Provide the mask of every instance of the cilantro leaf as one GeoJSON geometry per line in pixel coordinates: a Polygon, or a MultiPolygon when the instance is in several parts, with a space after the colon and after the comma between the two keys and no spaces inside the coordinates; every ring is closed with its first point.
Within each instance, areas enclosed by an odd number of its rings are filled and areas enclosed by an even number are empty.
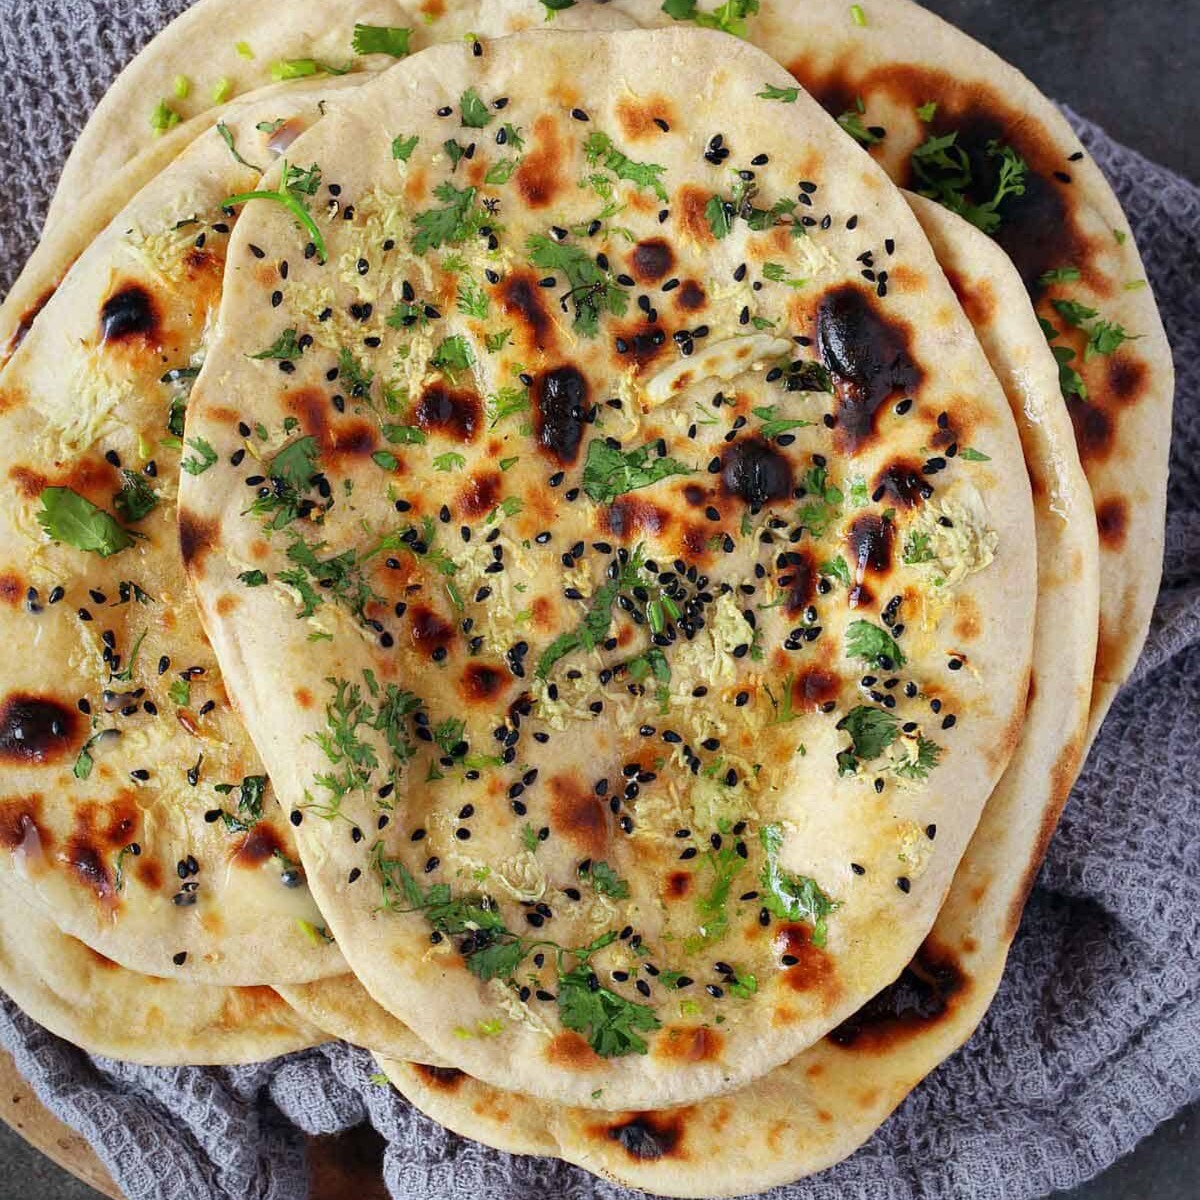
{"type": "Polygon", "coordinates": [[[577,629],[562,634],[541,654],[536,673],[538,678],[545,679],[557,661],[578,649],[591,650],[608,636],[612,619],[611,609],[621,591],[638,585],[641,579],[641,569],[645,559],[641,547],[637,547],[623,566],[617,579],[607,581],[592,596],[583,621],[577,629]]]}
{"type": "Polygon", "coordinates": [[[1101,319],[1092,326],[1084,352],[1085,361],[1097,354],[1107,355],[1112,353],[1127,340],[1134,340],[1134,335],[1130,335],[1120,324],[1101,319]]]}
{"type": "Polygon", "coordinates": [[[870,761],[879,757],[897,738],[899,722],[897,717],[884,709],[860,705],[850,710],[837,724],[837,730],[848,733],[851,739],[851,748],[836,755],[840,775],[855,774],[859,761],[870,761]]]}
{"type": "Polygon", "coordinates": [[[894,773],[901,778],[918,781],[926,779],[933,768],[937,766],[942,751],[941,747],[923,735],[918,735],[915,756],[908,758],[894,766],[894,773]]]}
{"type": "Polygon", "coordinates": [[[801,90],[797,87],[779,87],[769,84],[764,84],[764,90],[756,94],[760,98],[778,101],[785,103],[795,103],[801,90]]]}
{"type": "Polygon", "coordinates": [[[784,284],[789,287],[797,290],[807,285],[808,279],[788,276],[787,269],[781,264],[768,262],[763,265],[763,274],[766,279],[784,284]]]}
{"type": "Polygon", "coordinates": [[[826,918],[840,907],[839,903],[830,899],[811,877],[791,875],[779,865],[779,854],[783,844],[783,830],[780,824],[768,824],[760,830],[760,839],[766,859],[760,874],[763,905],[776,917],[785,921],[803,921],[813,926],[812,945],[822,947],[826,942],[826,918]]]}
{"type": "Polygon", "coordinates": [[[489,313],[489,296],[482,286],[478,284],[468,276],[464,276],[459,280],[456,300],[458,311],[464,315],[480,320],[485,320],[489,313]]]}
{"type": "Polygon", "coordinates": [[[672,458],[666,457],[651,457],[652,444],[627,452],[613,447],[605,440],[597,438],[590,441],[583,474],[584,492],[596,503],[611,503],[617,496],[649,486],[667,477],[692,474],[692,469],[672,458]]]}
{"type": "Polygon", "coordinates": [[[268,583],[268,576],[261,570],[254,569],[243,572],[237,576],[238,580],[248,587],[254,588],[263,586],[268,583]]]}
{"type": "Polygon", "coordinates": [[[957,145],[957,131],[939,136],[932,136],[913,151],[910,160],[917,187],[921,194],[938,202],[964,218],[989,235],[994,234],[1003,221],[997,209],[1007,197],[1024,195],[1027,165],[1012,148],[993,139],[985,145],[988,158],[995,161],[995,180],[988,199],[976,203],[971,197],[979,182],[974,179],[972,163],[966,151],[957,145]]]}
{"type": "Polygon", "coordinates": [[[190,457],[182,461],[181,468],[188,473],[194,476],[201,475],[217,462],[218,456],[216,451],[208,441],[202,438],[196,438],[187,440],[187,446],[195,452],[198,457],[190,457]]]}
{"type": "Polygon", "coordinates": [[[1098,316],[1098,310],[1094,309],[1075,301],[1066,299],[1056,299],[1052,301],[1052,306],[1059,315],[1070,327],[1075,328],[1082,326],[1084,322],[1092,319],[1098,316]]]}
{"type": "Polygon", "coordinates": [[[715,238],[722,240],[731,233],[733,215],[732,206],[719,196],[715,195],[707,202],[703,213],[715,238]]]}
{"type": "Polygon", "coordinates": [[[765,439],[770,441],[791,430],[810,426],[815,423],[804,419],[779,417],[777,405],[770,406],[762,406],[752,409],[753,415],[759,418],[763,423],[759,430],[760,435],[765,439]]]}
{"type": "Polygon", "coordinates": [[[355,24],[352,44],[353,52],[360,55],[377,54],[385,54],[397,58],[402,58],[408,55],[411,32],[409,28],[355,24]]]}
{"type": "Polygon", "coordinates": [[[934,120],[938,107],[938,101],[929,101],[916,107],[916,114],[923,123],[929,124],[934,120]]]}
{"type": "Polygon", "coordinates": [[[904,666],[906,659],[898,644],[884,629],[865,620],[857,620],[847,625],[845,641],[845,651],[848,656],[861,658],[867,661],[876,663],[888,670],[904,666]],[[884,667],[885,662],[891,665],[884,667]]]}
{"type": "Polygon", "coordinates": [[[958,457],[967,461],[980,462],[984,462],[991,461],[991,457],[971,447],[964,447],[959,450],[958,457]]]}
{"type": "Polygon", "coordinates": [[[630,887],[627,881],[621,878],[607,862],[590,862],[581,867],[579,871],[580,877],[589,880],[596,893],[616,899],[627,899],[630,895],[630,887]]]}
{"type": "Polygon", "coordinates": [[[484,128],[494,119],[494,115],[490,112],[478,93],[474,88],[469,88],[462,95],[460,101],[460,112],[462,125],[469,128],[484,128]]]}
{"type": "Polygon", "coordinates": [[[44,531],[54,540],[107,558],[133,545],[135,539],[112,516],[69,488],[59,487],[47,487],[39,494],[42,507],[36,516],[44,531]]]}
{"type": "Polygon", "coordinates": [[[434,194],[446,206],[418,213],[412,222],[417,231],[411,241],[411,248],[418,254],[447,245],[459,245],[477,228],[481,220],[474,208],[476,189],[472,187],[459,190],[446,180],[435,189],[434,194]]]}
{"type": "Polygon", "coordinates": [[[676,21],[691,21],[703,28],[715,29],[744,38],[747,31],[747,18],[759,12],[759,0],[727,0],[711,12],[705,12],[699,9],[697,0],[664,0],[662,11],[676,21]]]}
{"type": "Polygon", "coordinates": [[[836,119],[839,126],[859,143],[865,146],[877,144],[883,140],[887,131],[881,126],[866,127],[861,117],[865,112],[865,106],[860,96],[855,98],[855,107],[840,114],[836,119]]]}
{"type": "Polygon", "coordinates": [[[439,369],[451,371],[466,370],[474,365],[475,358],[470,344],[464,335],[454,335],[445,339],[440,343],[430,361],[431,366],[439,369]]]}
{"type": "Polygon", "coordinates": [[[824,576],[832,576],[836,578],[847,588],[851,587],[851,577],[849,568],[844,558],[840,555],[822,563],[818,569],[820,574],[824,576]]]}

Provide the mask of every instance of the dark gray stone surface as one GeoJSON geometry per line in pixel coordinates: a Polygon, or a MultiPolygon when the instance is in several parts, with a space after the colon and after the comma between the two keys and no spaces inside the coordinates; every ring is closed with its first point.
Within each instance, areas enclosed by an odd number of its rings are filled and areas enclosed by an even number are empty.
{"type": "MultiPolygon", "coordinates": [[[[1189,178],[1200,181],[1200,138],[1194,137],[1195,119],[1200,109],[1200,0],[1187,0],[1171,5],[1152,5],[1143,0],[1052,0],[926,0],[927,6],[975,36],[1025,72],[1044,91],[1104,126],[1113,136],[1189,178]]],[[[1195,1200],[1200,1194],[1200,1108],[1196,1107],[1167,1122],[1132,1153],[1091,1183],[1062,1196],[1063,1200],[1195,1200]]],[[[98,1194],[61,1171],[0,1124],[0,1200],[95,1200],[98,1194]]]]}

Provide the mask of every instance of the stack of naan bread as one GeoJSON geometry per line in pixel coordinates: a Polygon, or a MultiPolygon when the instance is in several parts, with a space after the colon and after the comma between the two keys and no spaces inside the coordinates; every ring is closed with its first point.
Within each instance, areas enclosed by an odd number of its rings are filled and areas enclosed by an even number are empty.
{"type": "Polygon", "coordinates": [[[66,166],[42,241],[2,308],[0,588],[0,986],[36,1020],[91,1051],[151,1064],[242,1062],[340,1038],[368,1047],[405,1097],[453,1130],[508,1151],[558,1156],[653,1194],[706,1197],[751,1192],[816,1171],[854,1151],[922,1077],[970,1036],[996,990],[1023,904],[1087,747],[1145,638],[1161,557],[1172,376],[1169,351],[1125,216],[1060,114],[1026,79],[952,28],[904,0],[726,0],[287,0],[201,0],[146,47],[98,106],[66,166]]]}

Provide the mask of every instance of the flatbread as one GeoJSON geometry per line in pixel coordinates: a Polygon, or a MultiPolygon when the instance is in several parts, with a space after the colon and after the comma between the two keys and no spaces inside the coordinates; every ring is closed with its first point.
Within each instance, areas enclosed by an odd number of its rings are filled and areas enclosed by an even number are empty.
{"type": "Polygon", "coordinates": [[[322,1028],[303,1019],[268,987],[231,988],[154,978],[130,972],[58,930],[54,923],[6,886],[0,886],[0,987],[32,1020],[90,1053],[151,1066],[222,1065],[255,1062],[301,1050],[329,1040],[322,1028]]]}
{"type": "MultiPolygon", "coordinates": [[[[930,136],[954,133],[970,154],[973,175],[987,184],[972,202],[993,198],[998,160],[986,151],[989,138],[1013,149],[1027,165],[1025,194],[1000,203],[997,241],[1015,258],[1040,314],[1058,331],[1053,343],[1076,356],[1064,364],[1069,404],[1082,460],[1092,488],[1102,545],[1102,617],[1090,737],[1094,737],[1114,696],[1133,668],[1145,639],[1161,573],[1167,470],[1174,376],[1170,350],[1132,233],[1113,191],[1055,106],[1023,75],[969,36],[907,0],[872,0],[860,24],[843,0],[762,0],[750,16],[725,22],[782,63],[835,116],[845,116],[864,133],[883,128],[886,136],[868,149],[900,187],[919,187],[911,166],[912,152],[930,136]],[[1108,354],[1083,355],[1099,320],[1135,336],[1108,354]],[[1071,329],[1053,302],[1067,300],[1097,313],[1071,329]],[[1081,278],[1041,283],[1044,273],[1073,268],[1081,278]],[[931,103],[937,106],[926,124],[916,110],[931,103]],[[1087,396],[1079,395],[1071,371],[1079,372],[1087,396]]],[[[245,6],[241,0],[203,0],[158,37],[118,81],[85,131],[64,176],[56,208],[77,188],[87,162],[110,166],[123,161],[141,145],[136,121],[150,95],[167,93],[193,38],[210,29],[223,35],[203,37],[236,86],[254,86],[266,78],[267,62],[239,62],[227,29],[240,28],[258,44],[275,12],[245,6]]],[[[556,25],[592,12],[620,12],[645,27],[673,23],[658,0],[616,0],[599,6],[582,1],[554,15],[556,25]]],[[[290,28],[277,44],[280,53],[300,53],[307,42],[290,28]]],[[[312,45],[342,47],[346,36],[326,31],[312,45]]],[[[323,0],[290,4],[288,14],[328,8],[323,0]]],[[[458,5],[450,3],[441,19],[458,28],[458,5]]],[[[527,20],[539,21],[542,4],[527,0],[527,20]]],[[[324,28],[311,17],[307,28],[324,28]]]]}
{"type": "MultiPolygon", "coordinates": [[[[181,458],[182,409],[171,432],[170,406],[187,388],[167,373],[197,371],[220,288],[229,221],[218,205],[231,189],[254,186],[259,173],[236,160],[215,127],[134,196],[80,256],[0,376],[0,442],[8,492],[0,514],[1,625],[11,644],[30,648],[7,667],[0,707],[0,869],[7,884],[73,936],[132,971],[213,983],[303,982],[345,970],[304,882],[286,821],[275,805],[254,749],[228,705],[217,664],[196,620],[179,557],[174,505],[181,458]],[[119,494],[151,512],[117,508],[119,494]]],[[[270,135],[255,126],[288,118],[301,125],[319,117],[319,104],[342,85],[325,81],[229,108],[224,128],[247,161],[268,161],[270,135]]]]}
{"type": "Polygon", "coordinates": [[[1098,610],[1097,538],[1087,483],[1073,446],[1071,425],[1057,388],[1057,368],[1024,295],[1020,278],[1001,250],[962,220],[920,197],[909,197],[1005,389],[1019,426],[1033,484],[1037,517],[1039,580],[1033,687],[1020,743],[971,840],[931,935],[905,975],[830,1036],[737,1093],[689,1107],[608,1116],[515,1098],[456,1070],[380,1057],[381,1068],[415,1107],[454,1131],[507,1152],[560,1156],[616,1182],[666,1196],[725,1196],[758,1192],[829,1167],[861,1146],[925,1075],[969,1038],[995,994],[1026,897],[1077,771],[1087,732],[1098,610]]]}
{"type": "MultiPolygon", "coordinates": [[[[14,702],[4,737],[20,740],[38,719],[58,730],[48,748],[16,747],[3,801],[4,849],[28,897],[52,913],[63,928],[132,970],[225,983],[306,982],[345,970],[298,871],[289,830],[260,786],[261,769],[240,726],[227,709],[193,712],[171,698],[170,688],[198,692],[196,708],[225,702],[218,671],[189,606],[176,554],[172,504],[180,458],[202,461],[187,449],[154,459],[159,507],[134,530],[147,538],[104,560],[69,548],[47,549],[35,515],[46,487],[68,486],[77,494],[65,501],[109,508],[124,476],[103,454],[144,465],[168,423],[168,404],[184,398],[187,385],[168,381],[163,372],[196,371],[220,290],[225,238],[233,221],[219,200],[255,185],[259,173],[335,95],[360,81],[352,75],[278,85],[180,125],[109,179],[103,154],[95,164],[99,190],[58,225],[31,260],[0,315],[9,353],[19,351],[1,380],[12,492],[3,590],[18,637],[40,628],[43,649],[72,657],[72,672],[54,693],[41,687],[37,663],[16,671],[7,694],[14,702]],[[135,765],[120,754],[102,759],[100,688],[121,695],[104,677],[128,668],[86,661],[91,643],[100,656],[107,636],[125,657],[143,631],[139,679],[128,679],[138,732],[123,743],[140,757],[135,765]],[[136,582],[155,603],[121,605],[103,630],[90,608],[77,609],[65,586],[71,578],[109,601],[136,582]],[[251,816],[266,808],[253,831],[237,803],[242,779],[254,780],[251,816]],[[151,665],[178,658],[197,671],[191,684],[151,665]],[[233,863],[199,886],[189,864],[212,868],[214,859],[233,863]],[[210,792],[215,784],[236,786],[232,806],[210,792]],[[52,802],[42,799],[53,773],[60,793],[52,802]],[[90,697],[84,684],[99,668],[101,684],[90,697]],[[94,776],[76,777],[90,758],[97,762],[94,776]],[[150,774],[129,787],[125,770],[150,774]],[[137,581],[126,578],[134,557],[140,559],[137,581]],[[113,321],[120,335],[102,336],[113,321]]],[[[473,29],[481,38],[508,29],[510,4],[474,11],[473,29]]],[[[629,20],[615,15],[601,23],[619,27],[629,20]]],[[[106,518],[85,508],[94,525],[106,518]]]]}
{"type": "Polygon", "coordinates": [[[302,985],[280,986],[275,989],[283,1000],[303,1018],[333,1037],[377,1052],[392,1058],[427,1062],[436,1067],[446,1065],[404,1025],[374,1001],[353,975],[346,975],[302,985]]]}
{"type": "Polygon", "coordinates": [[[292,151],[334,189],[339,213],[301,234],[283,204],[249,203],[232,240],[219,326],[189,412],[189,438],[211,444],[217,461],[181,488],[181,537],[201,608],[233,691],[293,820],[310,881],[344,953],[373,996],[447,1059],[488,1081],[598,1108],[676,1102],[735,1088],[810,1044],[898,974],[929,930],[981,808],[1016,744],[1024,714],[1035,585],[1032,509],[1019,441],[1004,396],[909,210],[884,178],[803,95],[773,98],[788,78],[757,50],[714,34],[675,28],[654,34],[519,36],[480,48],[435,47],[342,99],[292,151]],[[271,439],[254,467],[237,458],[239,419],[264,424],[271,439]],[[751,173],[754,189],[725,208],[734,166],[751,173]],[[713,138],[730,111],[741,115],[732,151],[713,138]],[[627,82],[661,64],[654,92],[638,96],[627,82]],[[271,577],[268,586],[244,586],[249,565],[271,577]],[[252,356],[288,345],[285,365],[252,356]]]}
{"type": "Polygon", "coordinates": [[[381,70],[395,61],[388,53],[356,54],[353,44],[356,24],[408,31],[407,45],[412,53],[441,42],[500,35],[544,26],[555,30],[628,28],[635,22],[603,4],[589,4],[553,14],[537,0],[410,0],[290,0],[282,7],[267,0],[233,0],[229,3],[195,3],[168,25],[122,71],[91,114],[64,167],[44,225],[49,232],[85,197],[156,141],[150,115],[161,98],[184,123],[213,116],[215,91],[228,100],[268,85],[281,75],[302,80],[329,67],[357,74],[381,70]],[[174,93],[175,79],[199,74],[194,48],[204,46],[203,80],[217,80],[220,87],[194,85],[182,100],[174,93]]]}

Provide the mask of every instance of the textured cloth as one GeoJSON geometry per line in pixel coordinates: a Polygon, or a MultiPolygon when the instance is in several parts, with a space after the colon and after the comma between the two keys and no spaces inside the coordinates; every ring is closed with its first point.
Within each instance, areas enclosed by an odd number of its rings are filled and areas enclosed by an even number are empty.
{"type": "MultiPolygon", "coordinates": [[[[1070,115],[1084,142],[1114,185],[1130,217],[1174,347],[1179,372],[1164,583],[1153,632],[1136,674],[1107,720],[1038,878],[997,999],[971,1042],[923,1083],[861,1151],[826,1174],[774,1192],[772,1200],[952,1200],[1022,1200],[1074,1185],[1101,1171],[1177,1110],[1200,1097],[1200,742],[1200,305],[1200,191],[1107,138],[1091,124],[1070,115]]],[[[447,1133],[414,1111],[390,1088],[373,1085],[370,1055],[338,1044],[247,1069],[144,1069],[90,1057],[41,1030],[0,996],[0,1041],[48,1108],[87,1138],[131,1200],[301,1200],[305,1193],[303,1133],[332,1133],[369,1120],[387,1140],[385,1180],[397,1200],[447,1200],[495,1194],[509,1200],[615,1200],[623,1192],[559,1162],[503,1156],[447,1133]]],[[[118,67],[164,22],[186,6],[182,0],[0,0],[0,86],[6,90],[0,149],[11,186],[0,190],[0,286],[9,283],[32,246],[57,172],[72,139],[118,67]]]]}

